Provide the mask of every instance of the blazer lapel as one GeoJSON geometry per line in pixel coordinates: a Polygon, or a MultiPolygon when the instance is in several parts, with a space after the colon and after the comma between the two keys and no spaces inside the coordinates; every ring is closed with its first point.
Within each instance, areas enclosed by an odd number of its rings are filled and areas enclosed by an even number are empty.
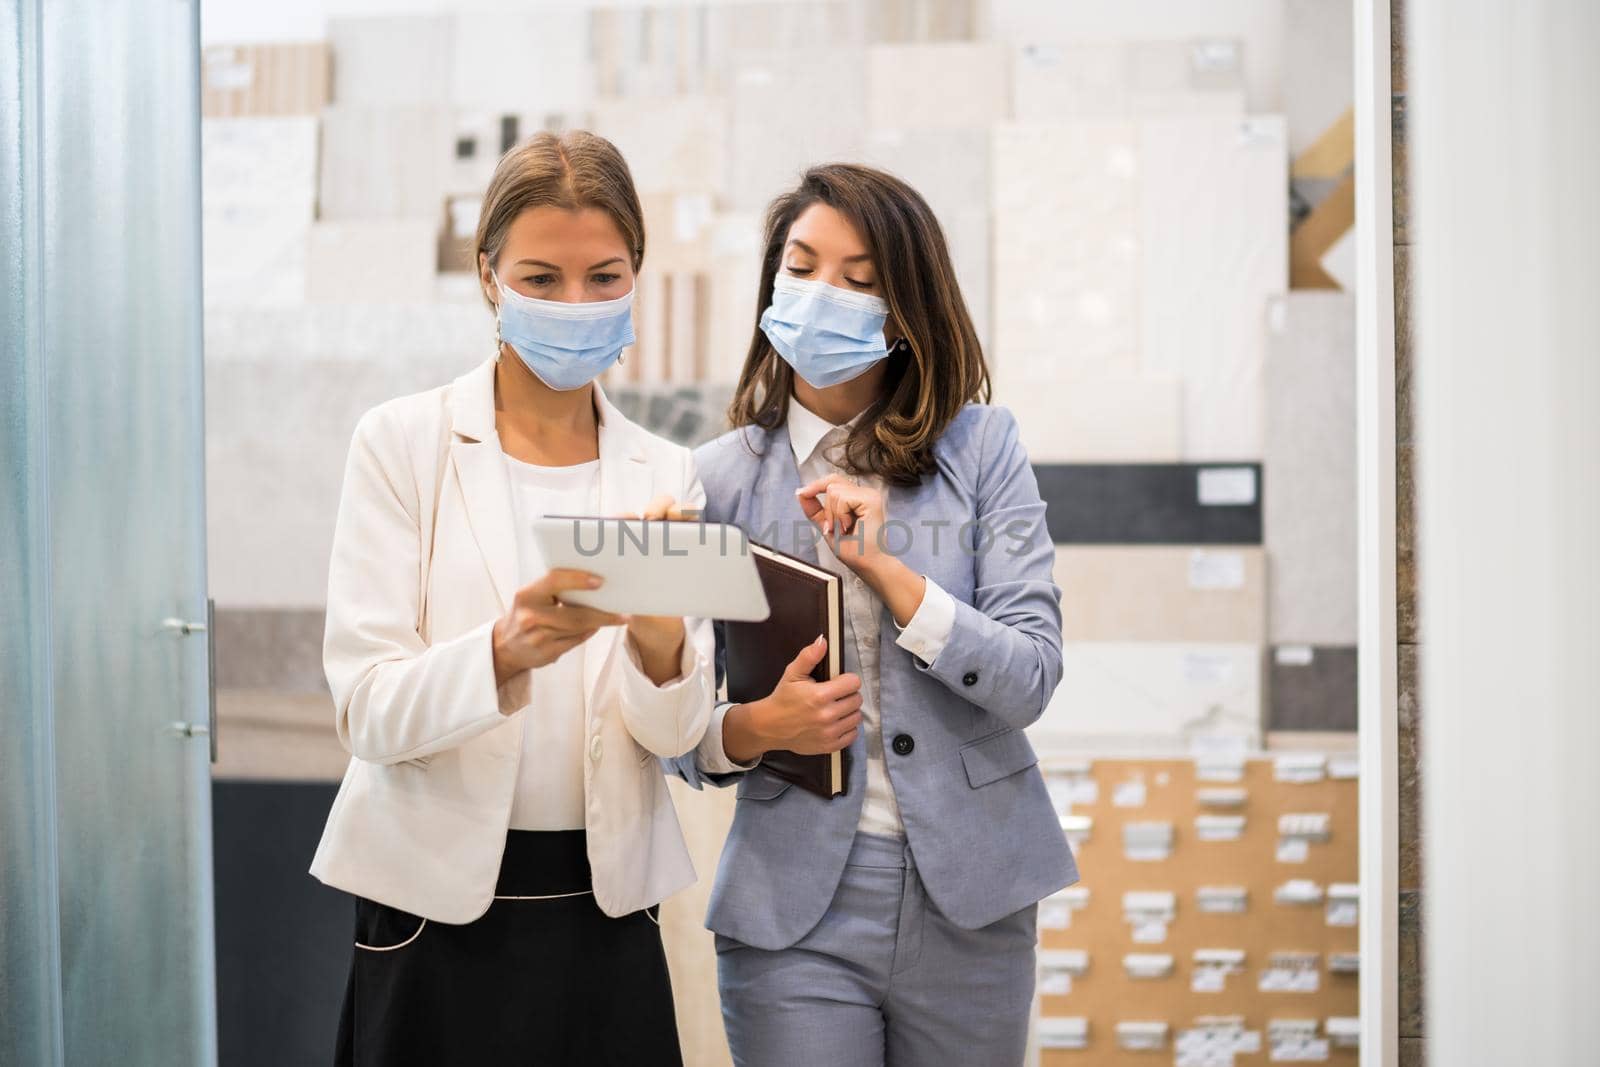
{"type": "MultiPolygon", "coordinates": [[[[635,428],[607,399],[597,381],[593,386],[596,410],[599,421],[599,458],[600,462],[599,515],[610,516],[631,512],[640,514],[650,501],[653,480],[649,457],[635,428]]],[[[602,669],[615,650],[627,654],[616,647],[623,636],[623,627],[604,627],[582,646],[584,683],[591,710],[600,708],[598,688],[602,669]]]]}
{"type": "Polygon", "coordinates": [[[765,438],[765,449],[761,458],[759,480],[753,491],[756,507],[752,509],[750,535],[758,539],[771,530],[776,537],[773,546],[816,565],[820,565],[816,544],[817,533],[798,502],[796,492],[802,486],[787,427],[785,423],[768,432],[765,438]]]}
{"type": "Polygon", "coordinates": [[[450,447],[451,460],[463,495],[468,522],[490,574],[503,611],[509,610],[517,584],[517,548],[510,486],[494,418],[494,358],[489,358],[454,381],[450,398],[451,429],[456,436],[450,447]]]}

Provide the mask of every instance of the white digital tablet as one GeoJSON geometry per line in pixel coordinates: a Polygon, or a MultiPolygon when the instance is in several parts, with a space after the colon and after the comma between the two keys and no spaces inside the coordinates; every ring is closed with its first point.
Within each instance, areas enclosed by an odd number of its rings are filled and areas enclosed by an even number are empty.
{"type": "Polygon", "coordinates": [[[599,589],[562,592],[561,601],[626,614],[683,616],[740,621],[762,621],[770,615],[768,602],[745,533],[736,526],[692,520],[648,520],[587,516],[549,516],[533,521],[533,538],[547,569],[570,568],[596,573],[605,580],[599,589]]]}

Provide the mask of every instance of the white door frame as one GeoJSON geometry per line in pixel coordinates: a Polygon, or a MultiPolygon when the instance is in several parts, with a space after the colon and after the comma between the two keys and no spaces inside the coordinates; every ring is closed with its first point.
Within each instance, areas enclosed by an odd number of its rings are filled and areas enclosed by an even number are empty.
{"type": "Polygon", "coordinates": [[[1390,0],[1356,0],[1354,7],[1354,73],[1357,295],[1358,715],[1360,766],[1360,988],[1361,1054],[1364,1067],[1398,1067],[1398,676],[1396,594],[1395,354],[1392,210],[1390,0]]]}

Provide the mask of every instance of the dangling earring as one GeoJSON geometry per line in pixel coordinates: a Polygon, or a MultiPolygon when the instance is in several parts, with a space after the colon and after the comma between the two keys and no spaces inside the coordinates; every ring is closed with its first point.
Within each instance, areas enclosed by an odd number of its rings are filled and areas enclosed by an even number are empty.
{"type": "Polygon", "coordinates": [[[496,341],[495,354],[495,361],[497,364],[501,362],[503,355],[503,349],[504,345],[501,336],[499,321],[497,315],[495,343],[496,341]]]}

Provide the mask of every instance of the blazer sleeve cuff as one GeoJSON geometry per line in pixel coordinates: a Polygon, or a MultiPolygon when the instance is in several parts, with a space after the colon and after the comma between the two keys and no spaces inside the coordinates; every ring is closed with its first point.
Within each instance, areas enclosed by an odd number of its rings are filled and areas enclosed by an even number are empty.
{"type": "Polygon", "coordinates": [[[714,708],[706,734],[697,750],[697,764],[702,771],[712,774],[731,774],[752,770],[762,761],[760,756],[747,763],[739,763],[730,759],[723,746],[723,727],[726,716],[733,703],[729,701],[719,701],[714,708]]]}

